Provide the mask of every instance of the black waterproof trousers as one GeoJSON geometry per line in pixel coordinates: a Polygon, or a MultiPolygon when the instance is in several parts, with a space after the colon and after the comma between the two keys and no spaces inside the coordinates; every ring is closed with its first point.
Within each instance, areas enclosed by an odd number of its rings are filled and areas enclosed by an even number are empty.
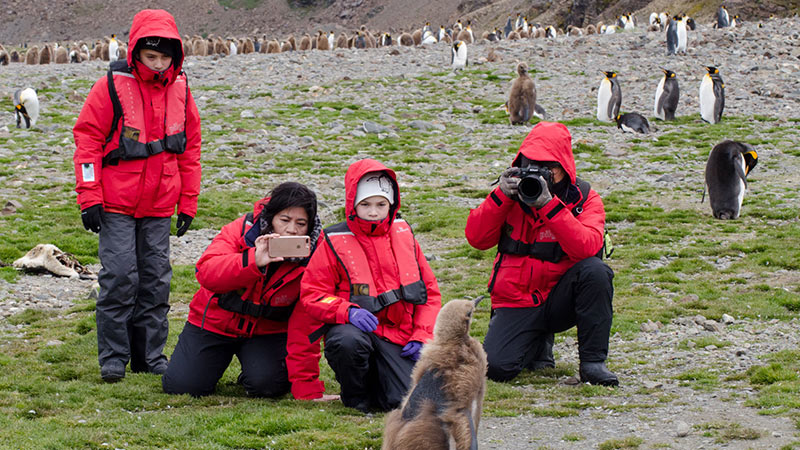
{"type": "Polygon", "coordinates": [[[170,394],[189,394],[195,397],[209,395],[213,393],[218,382],[232,361],[232,357],[236,355],[242,366],[238,381],[244,388],[248,395],[260,397],[279,397],[289,392],[291,386],[285,360],[287,353],[286,347],[287,337],[286,333],[281,333],[239,338],[225,336],[205,330],[187,322],[184,327],[162,380],[163,391],[170,394]]]}
{"type": "Polygon", "coordinates": [[[114,213],[106,213],[99,235],[99,257],[102,267],[98,276],[100,291],[96,306],[96,315],[98,346],[98,357],[101,368],[107,361],[118,360],[125,366],[130,361],[132,371],[162,373],[168,360],[162,352],[168,336],[169,291],[172,272],[169,259],[169,238],[171,218],[140,218],[114,213]]]}
{"type": "Polygon", "coordinates": [[[553,362],[552,350],[553,334],[577,326],[577,330],[580,360],[586,362],[599,362],[607,359],[609,337],[612,321],[613,271],[596,256],[578,262],[565,273],[550,293],[546,301],[538,307],[520,308],[494,308],[483,346],[488,356],[488,378],[497,381],[506,381],[514,378],[525,368],[541,367],[543,363],[553,362]]]}
{"type": "Polygon", "coordinates": [[[365,333],[351,324],[334,325],[325,336],[325,356],[341,387],[341,399],[344,405],[366,412],[372,408],[388,411],[399,406],[410,385],[410,376],[416,361],[400,356],[402,346],[385,340],[373,333],[365,333]]]}

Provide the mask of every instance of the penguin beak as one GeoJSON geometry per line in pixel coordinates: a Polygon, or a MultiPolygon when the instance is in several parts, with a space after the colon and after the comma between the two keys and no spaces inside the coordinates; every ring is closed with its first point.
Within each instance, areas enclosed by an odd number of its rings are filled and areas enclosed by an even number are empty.
{"type": "Polygon", "coordinates": [[[482,295],[473,300],[474,307],[477,308],[480,303],[485,297],[485,295],[482,295]]]}

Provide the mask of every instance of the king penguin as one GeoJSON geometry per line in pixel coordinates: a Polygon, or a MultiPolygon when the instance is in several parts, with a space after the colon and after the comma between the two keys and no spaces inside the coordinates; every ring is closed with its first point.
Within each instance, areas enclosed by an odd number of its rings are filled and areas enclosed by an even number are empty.
{"type": "Polygon", "coordinates": [[[528,68],[527,64],[523,62],[518,64],[517,68],[518,78],[513,81],[507,105],[508,107],[510,123],[513,125],[522,125],[528,122],[531,118],[534,112],[536,103],[536,90],[534,82],[528,74],[528,68]]]}
{"type": "Polygon", "coordinates": [[[749,144],[727,140],[715,146],[710,153],[705,170],[705,180],[713,215],[716,219],[735,219],[739,217],[741,207],[747,184],[746,177],[757,164],[757,154],[754,148],[749,144]]]}
{"type": "Polygon", "coordinates": [[[688,32],[687,28],[686,17],[685,16],[679,18],[676,24],[677,26],[677,44],[676,53],[683,53],[684,55],[687,53],[688,39],[688,32]]]}
{"type": "Polygon", "coordinates": [[[727,10],[724,5],[720,5],[717,12],[717,20],[714,28],[726,28],[730,26],[730,21],[729,14],[727,10]]]}
{"type": "Polygon", "coordinates": [[[721,119],[725,104],[725,100],[724,95],[725,85],[716,67],[708,66],[706,68],[707,72],[704,76],[700,86],[699,94],[700,102],[701,118],[705,121],[712,124],[718,123],[721,119]]]}
{"type": "Polygon", "coordinates": [[[25,128],[30,128],[35,125],[39,115],[40,109],[39,101],[36,91],[32,88],[26,88],[15,91],[13,97],[16,119],[16,127],[19,129],[23,118],[25,122],[25,128]]]}
{"type": "Polygon", "coordinates": [[[620,129],[624,132],[635,132],[645,134],[650,133],[649,123],[645,117],[638,113],[633,112],[615,116],[615,120],[619,129],[620,129]]]}
{"type": "Polygon", "coordinates": [[[478,448],[477,436],[486,386],[487,358],[482,346],[477,340],[468,334],[475,309],[482,297],[474,301],[453,300],[444,305],[437,316],[433,341],[423,346],[420,359],[414,367],[411,377],[410,389],[399,408],[386,415],[382,450],[447,450],[451,449],[470,450],[478,448]]]}
{"type": "Polygon", "coordinates": [[[654,116],[659,119],[664,120],[674,120],[680,94],[678,82],[675,73],[666,69],[662,69],[664,75],[661,79],[656,89],[654,105],[654,116]]]}
{"type": "Polygon", "coordinates": [[[119,51],[119,45],[116,39],[116,35],[112,33],[109,43],[109,61],[112,62],[117,61],[119,58],[118,49],[119,51]]]}
{"type": "Polygon", "coordinates": [[[464,42],[459,40],[454,43],[452,47],[451,54],[451,65],[454,70],[463,69],[468,65],[467,46],[464,42]]]}
{"type": "Polygon", "coordinates": [[[616,73],[612,71],[604,72],[605,78],[601,81],[601,85],[598,89],[597,104],[597,119],[606,122],[614,122],[619,112],[622,98],[620,85],[616,73]]]}

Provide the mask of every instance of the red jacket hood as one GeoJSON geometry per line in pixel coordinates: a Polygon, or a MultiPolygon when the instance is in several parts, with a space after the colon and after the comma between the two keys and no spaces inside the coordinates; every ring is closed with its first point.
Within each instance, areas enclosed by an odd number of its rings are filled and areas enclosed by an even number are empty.
{"type": "Polygon", "coordinates": [[[139,39],[150,36],[156,36],[176,40],[179,44],[176,49],[177,53],[173,64],[174,69],[171,82],[173,81],[181,71],[184,58],[182,42],[174,17],[169,12],[162,10],[145,9],[139,12],[134,16],[130,31],[129,46],[127,61],[129,66],[133,68],[134,62],[134,51],[139,39]]]}
{"type": "Polygon", "coordinates": [[[554,161],[559,163],[564,169],[569,176],[572,184],[576,184],[576,168],[571,145],[571,136],[566,126],[560,123],[548,122],[539,122],[531,131],[523,141],[517,154],[514,160],[515,164],[521,154],[530,160],[541,161],[554,161]]]}
{"type": "Polygon", "coordinates": [[[400,194],[395,172],[378,161],[371,159],[363,159],[352,164],[348,169],[345,176],[345,203],[346,220],[350,229],[355,233],[359,233],[359,230],[364,230],[364,234],[372,234],[363,228],[365,224],[369,224],[373,223],[358,218],[355,209],[355,200],[357,192],[357,186],[360,179],[367,173],[377,171],[384,171],[390,178],[394,185],[394,192],[395,198],[390,210],[387,220],[381,222],[380,228],[383,232],[387,231],[393,222],[400,205],[400,194]]]}

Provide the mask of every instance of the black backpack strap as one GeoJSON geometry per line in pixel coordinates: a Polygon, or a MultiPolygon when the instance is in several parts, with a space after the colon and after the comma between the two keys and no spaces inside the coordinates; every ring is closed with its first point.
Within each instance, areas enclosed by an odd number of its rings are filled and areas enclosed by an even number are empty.
{"type": "Polygon", "coordinates": [[[253,218],[254,220],[253,212],[248,212],[245,216],[245,220],[243,221],[242,228],[240,234],[240,236],[244,236],[246,227],[248,223],[253,224],[253,218]]]}
{"type": "MultiPolygon", "coordinates": [[[[118,122],[122,118],[123,114],[122,106],[117,93],[113,77],[113,72],[121,72],[132,73],[132,68],[130,68],[125,60],[120,60],[111,63],[107,74],[109,96],[113,107],[113,115],[111,128],[109,133],[106,138],[105,143],[108,144],[112,138],[118,126],[118,122]]],[[[115,149],[103,157],[103,166],[110,165],[117,165],[119,161],[119,149],[115,149]]]]}
{"type": "Polygon", "coordinates": [[[591,187],[589,183],[577,177],[576,178],[576,184],[580,192],[582,197],[580,201],[572,208],[573,215],[576,216],[583,212],[583,205],[587,199],[591,187]]]}

